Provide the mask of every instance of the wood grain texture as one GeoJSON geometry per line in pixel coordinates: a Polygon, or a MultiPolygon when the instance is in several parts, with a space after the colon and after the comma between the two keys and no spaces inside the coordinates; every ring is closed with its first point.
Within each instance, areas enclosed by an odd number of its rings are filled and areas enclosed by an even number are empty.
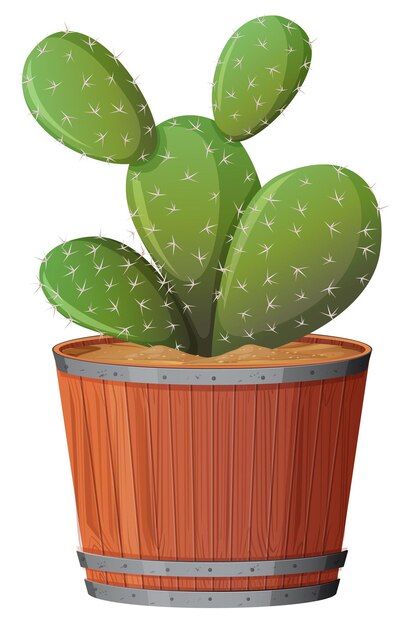
{"type": "MultiPolygon", "coordinates": [[[[268,542],[270,519],[271,500],[273,469],[275,454],[280,385],[267,385],[265,386],[257,386],[256,397],[255,455],[253,484],[250,553],[250,560],[265,560],[269,558],[268,542]]],[[[268,584],[268,577],[248,577],[248,589],[266,589],[268,584]]]]}
{"type": "MultiPolygon", "coordinates": [[[[155,482],[152,455],[152,450],[150,414],[147,386],[146,384],[126,384],[127,406],[133,463],[135,494],[137,510],[141,559],[159,559],[159,552],[156,506],[155,482]]],[[[143,586],[147,588],[161,589],[160,576],[142,576],[143,586]]]]}
{"type": "MultiPolygon", "coordinates": [[[[82,547],[84,551],[92,553],[105,554],[103,546],[101,525],[96,494],[96,487],[94,478],[90,451],[81,384],[81,378],[58,372],[58,378],[70,461],[76,502],[79,527],[82,540],[82,547]]],[[[86,575],[89,579],[108,584],[107,573],[90,570],[86,570],[86,575]]]]}
{"type": "MultiPolygon", "coordinates": [[[[339,428],[342,407],[344,399],[346,379],[342,378],[323,381],[323,389],[319,414],[318,430],[315,445],[315,457],[312,469],[310,494],[307,506],[307,515],[303,543],[305,557],[324,553],[324,528],[328,513],[329,503],[329,495],[333,463],[339,428]]],[[[299,585],[313,584],[319,581],[319,574],[304,574],[299,577],[299,585]]]]}
{"type": "MultiPolygon", "coordinates": [[[[213,514],[214,492],[213,469],[213,398],[214,392],[212,386],[191,387],[192,423],[193,434],[194,496],[194,523],[195,545],[195,560],[213,560],[214,556],[213,547],[213,514]]],[[[196,590],[212,590],[212,581],[208,578],[195,578],[195,584],[196,590]]]]}
{"type": "MultiPolygon", "coordinates": [[[[178,386],[174,389],[170,388],[169,396],[172,430],[175,506],[175,521],[177,556],[178,560],[195,560],[194,500],[194,490],[193,435],[191,391],[189,386],[178,386]]],[[[196,590],[195,577],[188,578],[182,577],[177,579],[178,590],[196,590]]]]}
{"type": "MultiPolygon", "coordinates": [[[[107,413],[104,391],[104,381],[94,380],[89,380],[82,378],[81,383],[82,398],[85,414],[93,473],[96,487],[96,496],[101,525],[101,537],[105,555],[114,556],[122,553],[119,522],[118,509],[112,460],[112,453],[109,439],[107,413]]],[[[125,580],[124,575],[120,574],[107,573],[108,583],[125,587],[125,580]]]]}
{"type": "MultiPolygon", "coordinates": [[[[365,372],[344,378],[291,384],[222,386],[152,385],[94,380],[58,373],[83,550],[88,552],[134,558],[176,560],[259,560],[313,555],[341,551],[366,376],[365,372]]],[[[88,579],[110,584],[157,589],[190,590],[227,590],[283,588],[308,585],[337,579],[337,570],[321,573],[265,577],[226,577],[212,578],[141,576],[104,573],[88,570],[88,579]]]]}
{"type": "MultiPolygon", "coordinates": [[[[323,381],[316,381],[305,384],[301,382],[298,412],[298,426],[294,454],[292,478],[292,488],[289,498],[289,510],[286,537],[285,558],[296,557],[300,555],[304,556],[304,539],[307,516],[308,504],[310,496],[313,470],[315,459],[316,440],[318,431],[323,390],[323,381]]],[[[286,576],[286,583],[295,587],[301,584],[300,576],[286,576]]]]}
{"type": "MultiPolygon", "coordinates": [[[[329,497],[323,536],[323,551],[329,553],[341,548],[344,534],[346,517],[357,442],[366,378],[366,373],[364,372],[346,378],[336,444],[332,462],[331,482],[329,486],[329,497]]],[[[320,576],[320,582],[326,582],[327,573],[322,572],[320,576]]]]}
{"type": "MultiPolygon", "coordinates": [[[[119,529],[122,547],[122,556],[128,558],[141,558],[139,534],[139,527],[137,513],[137,505],[135,493],[135,484],[132,455],[127,403],[126,384],[121,382],[112,382],[104,381],[104,392],[107,411],[108,430],[111,449],[112,461],[118,511],[119,529]]],[[[142,576],[134,575],[125,575],[125,582],[127,587],[143,587],[143,582],[142,576]]]]}
{"type": "MultiPolygon", "coordinates": [[[[233,493],[234,475],[235,420],[236,414],[236,407],[235,398],[236,390],[235,386],[215,387],[213,400],[214,422],[213,438],[214,442],[213,459],[214,465],[213,474],[214,486],[213,537],[214,559],[221,560],[230,560],[232,556],[233,493]]],[[[214,578],[212,589],[224,591],[230,590],[232,581],[228,578],[214,578]]]]}
{"type": "MultiPolygon", "coordinates": [[[[160,389],[160,385],[147,385],[150,418],[151,436],[151,446],[152,452],[151,457],[153,468],[154,486],[156,501],[156,519],[158,548],[159,558],[165,560],[177,559],[175,501],[173,467],[173,451],[171,417],[169,394],[169,388],[160,389]]],[[[174,579],[163,576],[161,580],[161,589],[177,589],[176,581],[174,586],[174,579]]]]}
{"type": "MultiPolygon", "coordinates": [[[[233,458],[234,470],[232,510],[232,541],[231,556],[232,560],[246,560],[250,558],[250,532],[251,528],[253,473],[255,450],[256,397],[256,386],[238,385],[235,391],[235,424],[233,458]]],[[[232,577],[230,590],[243,590],[248,588],[248,577],[232,577]]]]}

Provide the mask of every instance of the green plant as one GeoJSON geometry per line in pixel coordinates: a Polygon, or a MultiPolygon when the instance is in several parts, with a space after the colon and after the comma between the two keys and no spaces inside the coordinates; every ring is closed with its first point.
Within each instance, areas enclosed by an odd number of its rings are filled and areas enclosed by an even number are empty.
{"type": "Polygon", "coordinates": [[[144,345],[162,344],[204,356],[216,355],[250,342],[274,348],[323,326],[343,311],[363,290],[375,270],[380,248],[380,219],[378,206],[370,187],[351,170],[331,165],[308,166],[279,175],[261,188],[256,171],[240,140],[256,135],[280,115],[302,86],[311,63],[311,46],[306,33],[297,25],[283,17],[271,16],[248,21],[227,41],[217,65],[213,85],[213,119],[186,115],[155,125],[144,96],[119,59],[90,37],[68,31],[48,36],[29,55],[23,73],[25,99],[34,117],[50,134],[72,149],[100,160],[129,164],[126,183],[128,204],[136,228],[157,269],[130,248],[112,240],[88,237],[60,245],[47,255],[41,267],[40,279],[45,295],[59,312],[82,326],[144,345]]]}

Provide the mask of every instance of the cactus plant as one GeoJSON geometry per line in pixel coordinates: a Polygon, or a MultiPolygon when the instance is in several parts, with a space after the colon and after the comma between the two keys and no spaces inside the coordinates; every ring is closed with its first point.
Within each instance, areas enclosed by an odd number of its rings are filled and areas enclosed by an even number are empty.
{"type": "Polygon", "coordinates": [[[310,65],[311,49],[308,37],[299,26],[282,17],[272,16],[249,21],[230,38],[220,58],[213,83],[213,108],[215,120],[194,116],[181,116],[155,126],[147,104],[137,86],[115,55],[87,36],[67,31],[47,37],[30,55],[24,69],[24,93],[28,106],[39,123],[62,143],[93,158],[127,164],[127,198],[133,222],[157,269],[130,248],[111,239],[86,237],[63,244],[51,251],[42,262],[40,280],[44,293],[55,309],[71,320],[96,331],[145,345],[161,344],[204,356],[217,355],[248,343],[276,348],[324,325],[348,307],[369,282],[378,260],[381,227],[378,205],[370,187],[356,173],[336,165],[305,166],[277,176],[261,188],[256,171],[240,141],[258,133],[280,114],[300,89],[310,65]]]}
{"type": "Polygon", "coordinates": [[[23,73],[23,88],[25,98],[31,112],[39,124],[57,140],[76,151],[96,159],[116,163],[128,163],[141,161],[154,151],[156,140],[155,124],[146,102],[138,86],[116,56],[94,39],[79,33],[66,31],[55,33],[47,37],[33,49],[26,61],[23,73]]]}

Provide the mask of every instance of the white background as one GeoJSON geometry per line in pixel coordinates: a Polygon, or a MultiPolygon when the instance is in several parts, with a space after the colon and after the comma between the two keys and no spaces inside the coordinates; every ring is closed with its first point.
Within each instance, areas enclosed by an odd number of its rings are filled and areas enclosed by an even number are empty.
{"type": "Polygon", "coordinates": [[[141,620],[172,624],[247,620],[269,620],[269,624],[339,624],[360,619],[389,621],[391,596],[392,530],[392,451],[391,370],[392,216],[389,207],[382,211],[384,234],[380,263],[372,282],[353,305],[321,331],[369,342],[374,349],[370,366],[344,544],[350,551],[337,597],[322,602],[288,607],[208,610],[136,607],[93,600],[87,596],[75,552],[78,541],[74,498],[51,346],[60,341],[88,334],[80,326],[68,326],[62,316],[53,316],[41,293],[34,295],[38,258],[59,243],[59,239],[102,233],[132,244],[125,194],[126,167],[84,159],[50,139],[29,114],[20,87],[24,58],[44,36],[68,26],[99,39],[108,48],[122,54],[121,61],[138,80],[157,122],[179,114],[211,115],[211,84],[217,58],[228,37],[244,22],[264,14],[280,14],[300,24],[314,41],[312,67],[303,89],[284,114],[265,131],[245,143],[263,182],[282,171],[306,164],[330,162],[350,167],[372,184],[381,205],[392,205],[391,40],[393,14],[386,0],[367,2],[343,0],[316,1],[179,2],[107,2],[87,1],[47,2],[40,0],[24,4],[19,0],[2,9],[1,99],[2,219],[1,255],[2,381],[6,381],[2,395],[0,455],[1,468],[0,573],[2,577],[0,609],[6,614],[6,624],[127,624],[141,620]]]}

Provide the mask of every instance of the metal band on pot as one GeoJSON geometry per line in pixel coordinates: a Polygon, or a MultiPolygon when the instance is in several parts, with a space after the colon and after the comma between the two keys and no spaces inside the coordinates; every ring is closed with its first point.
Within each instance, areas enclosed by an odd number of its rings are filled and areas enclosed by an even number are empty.
{"type": "Polygon", "coordinates": [[[237,368],[182,368],[156,367],[100,363],[71,358],[54,352],[57,369],[62,372],[81,377],[135,383],[145,383],[171,385],[244,385],[290,383],[337,378],[359,373],[367,369],[370,353],[362,354],[358,357],[338,361],[312,364],[269,367],[237,368]]]}
{"type": "Polygon", "coordinates": [[[96,598],[115,602],[131,604],[177,607],[226,608],[285,605],[315,601],[325,599],[335,595],[339,584],[339,580],[311,586],[284,589],[241,591],[187,591],[157,590],[114,586],[85,580],[88,594],[96,598]]]}
{"type": "Polygon", "coordinates": [[[105,556],[77,551],[78,556],[81,567],[96,570],[114,573],[160,576],[203,577],[244,577],[298,574],[324,571],[344,567],[347,551],[316,556],[274,560],[249,561],[175,561],[134,559],[105,556]]]}

